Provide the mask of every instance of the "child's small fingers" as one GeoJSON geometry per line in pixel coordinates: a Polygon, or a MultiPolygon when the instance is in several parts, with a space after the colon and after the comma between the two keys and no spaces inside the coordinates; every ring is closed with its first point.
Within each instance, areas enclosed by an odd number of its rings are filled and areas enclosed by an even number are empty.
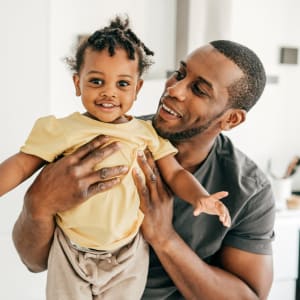
{"type": "Polygon", "coordinates": [[[218,192],[212,195],[216,198],[219,199],[221,199],[227,197],[229,193],[226,191],[221,191],[219,192],[218,192]]]}
{"type": "Polygon", "coordinates": [[[220,222],[224,225],[222,226],[228,227],[228,223],[226,217],[227,216],[221,215],[219,218],[220,222]]]}
{"type": "Polygon", "coordinates": [[[226,227],[230,227],[231,223],[228,219],[224,222],[224,226],[226,227]]]}
{"type": "Polygon", "coordinates": [[[193,215],[195,216],[199,216],[201,212],[202,212],[200,208],[196,208],[195,210],[194,208],[193,215]]]}
{"type": "Polygon", "coordinates": [[[229,213],[224,213],[226,214],[220,215],[220,218],[219,218],[221,222],[222,222],[225,227],[230,227],[231,223],[231,219],[229,215],[229,213]]]}
{"type": "Polygon", "coordinates": [[[220,201],[216,201],[215,206],[217,210],[219,215],[224,215],[228,214],[228,212],[226,206],[220,201]]]}
{"type": "Polygon", "coordinates": [[[229,227],[231,226],[231,219],[229,215],[227,217],[227,223],[226,221],[227,227],[229,227]]]}

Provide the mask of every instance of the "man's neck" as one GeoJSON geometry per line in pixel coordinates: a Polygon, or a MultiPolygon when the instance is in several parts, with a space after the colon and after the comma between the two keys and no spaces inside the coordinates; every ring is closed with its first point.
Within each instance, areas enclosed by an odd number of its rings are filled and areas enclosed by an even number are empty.
{"type": "Polygon", "coordinates": [[[202,162],[205,160],[213,146],[215,141],[215,137],[214,139],[207,141],[195,140],[194,142],[193,140],[185,141],[179,143],[175,145],[179,151],[176,157],[178,161],[182,166],[184,168],[189,171],[189,172],[194,173],[202,162]]]}

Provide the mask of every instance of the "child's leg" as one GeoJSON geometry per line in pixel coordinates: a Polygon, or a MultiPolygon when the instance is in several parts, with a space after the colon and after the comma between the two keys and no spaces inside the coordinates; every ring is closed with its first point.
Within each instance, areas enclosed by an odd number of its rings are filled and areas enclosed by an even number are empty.
{"type": "MultiPolygon", "coordinates": [[[[109,300],[137,300],[141,299],[145,286],[147,278],[149,262],[149,249],[147,244],[140,233],[138,233],[134,240],[129,244],[123,247],[118,251],[113,253],[111,258],[115,264],[111,270],[111,279],[104,285],[94,285],[93,288],[94,300],[98,300],[102,299],[109,300]]],[[[99,279],[101,282],[101,273],[106,270],[99,270],[99,279]]]]}
{"type": "Polygon", "coordinates": [[[53,243],[50,252],[48,262],[48,266],[47,285],[46,290],[47,300],[93,300],[89,281],[85,280],[85,275],[79,268],[77,264],[78,255],[78,251],[72,248],[66,240],[61,230],[57,226],[55,233],[53,243]]]}

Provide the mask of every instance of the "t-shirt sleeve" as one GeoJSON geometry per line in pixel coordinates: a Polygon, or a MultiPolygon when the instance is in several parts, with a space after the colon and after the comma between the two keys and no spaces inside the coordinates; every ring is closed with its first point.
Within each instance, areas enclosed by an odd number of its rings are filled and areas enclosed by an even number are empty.
{"type": "Polygon", "coordinates": [[[229,246],[259,254],[272,254],[272,242],[274,239],[275,203],[270,183],[265,183],[260,190],[251,197],[244,208],[242,214],[240,214],[234,222],[232,228],[224,239],[223,244],[229,246]]]}
{"type": "Polygon", "coordinates": [[[51,162],[65,150],[66,146],[66,141],[65,136],[63,131],[63,127],[59,120],[52,116],[46,116],[48,117],[43,117],[37,120],[34,125],[29,136],[20,150],[25,153],[37,156],[49,162],[51,162]]]}
{"type": "Polygon", "coordinates": [[[151,121],[146,121],[149,127],[149,135],[151,135],[151,139],[150,137],[148,144],[148,147],[152,154],[154,159],[157,160],[168,155],[175,155],[178,151],[172,144],[170,141],[159,136],[154,129],[151,124],[151,121]]]}
{"type": "Polygon", "coordinates": [[[154,150],[149,149],[152,153],[155,160],[159,160],[159,159],[168,155],[175,155],[178,151],[168,140],[161,138],[163,137],[158,136],[158,143],[159,147],[158,147],[154,150]]]}

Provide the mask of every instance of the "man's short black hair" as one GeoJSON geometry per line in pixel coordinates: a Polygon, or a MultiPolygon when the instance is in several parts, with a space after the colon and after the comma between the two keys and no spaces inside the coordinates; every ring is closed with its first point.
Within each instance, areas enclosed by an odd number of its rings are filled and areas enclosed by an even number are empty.
{"type": "Polygon", "coordinates": [[[210,42],[213,47],[236,64],[241,69],[244,74],[242,78],[235,82],[228,88],[229,98],[229,103],[230,107],[243,109],[249,111],[255,104],[260,97],[264,89],[266,82],[266,74],[262,62],[254,52],[248,48],[238,43],[227,40],[218,40],[210,42]]]}

